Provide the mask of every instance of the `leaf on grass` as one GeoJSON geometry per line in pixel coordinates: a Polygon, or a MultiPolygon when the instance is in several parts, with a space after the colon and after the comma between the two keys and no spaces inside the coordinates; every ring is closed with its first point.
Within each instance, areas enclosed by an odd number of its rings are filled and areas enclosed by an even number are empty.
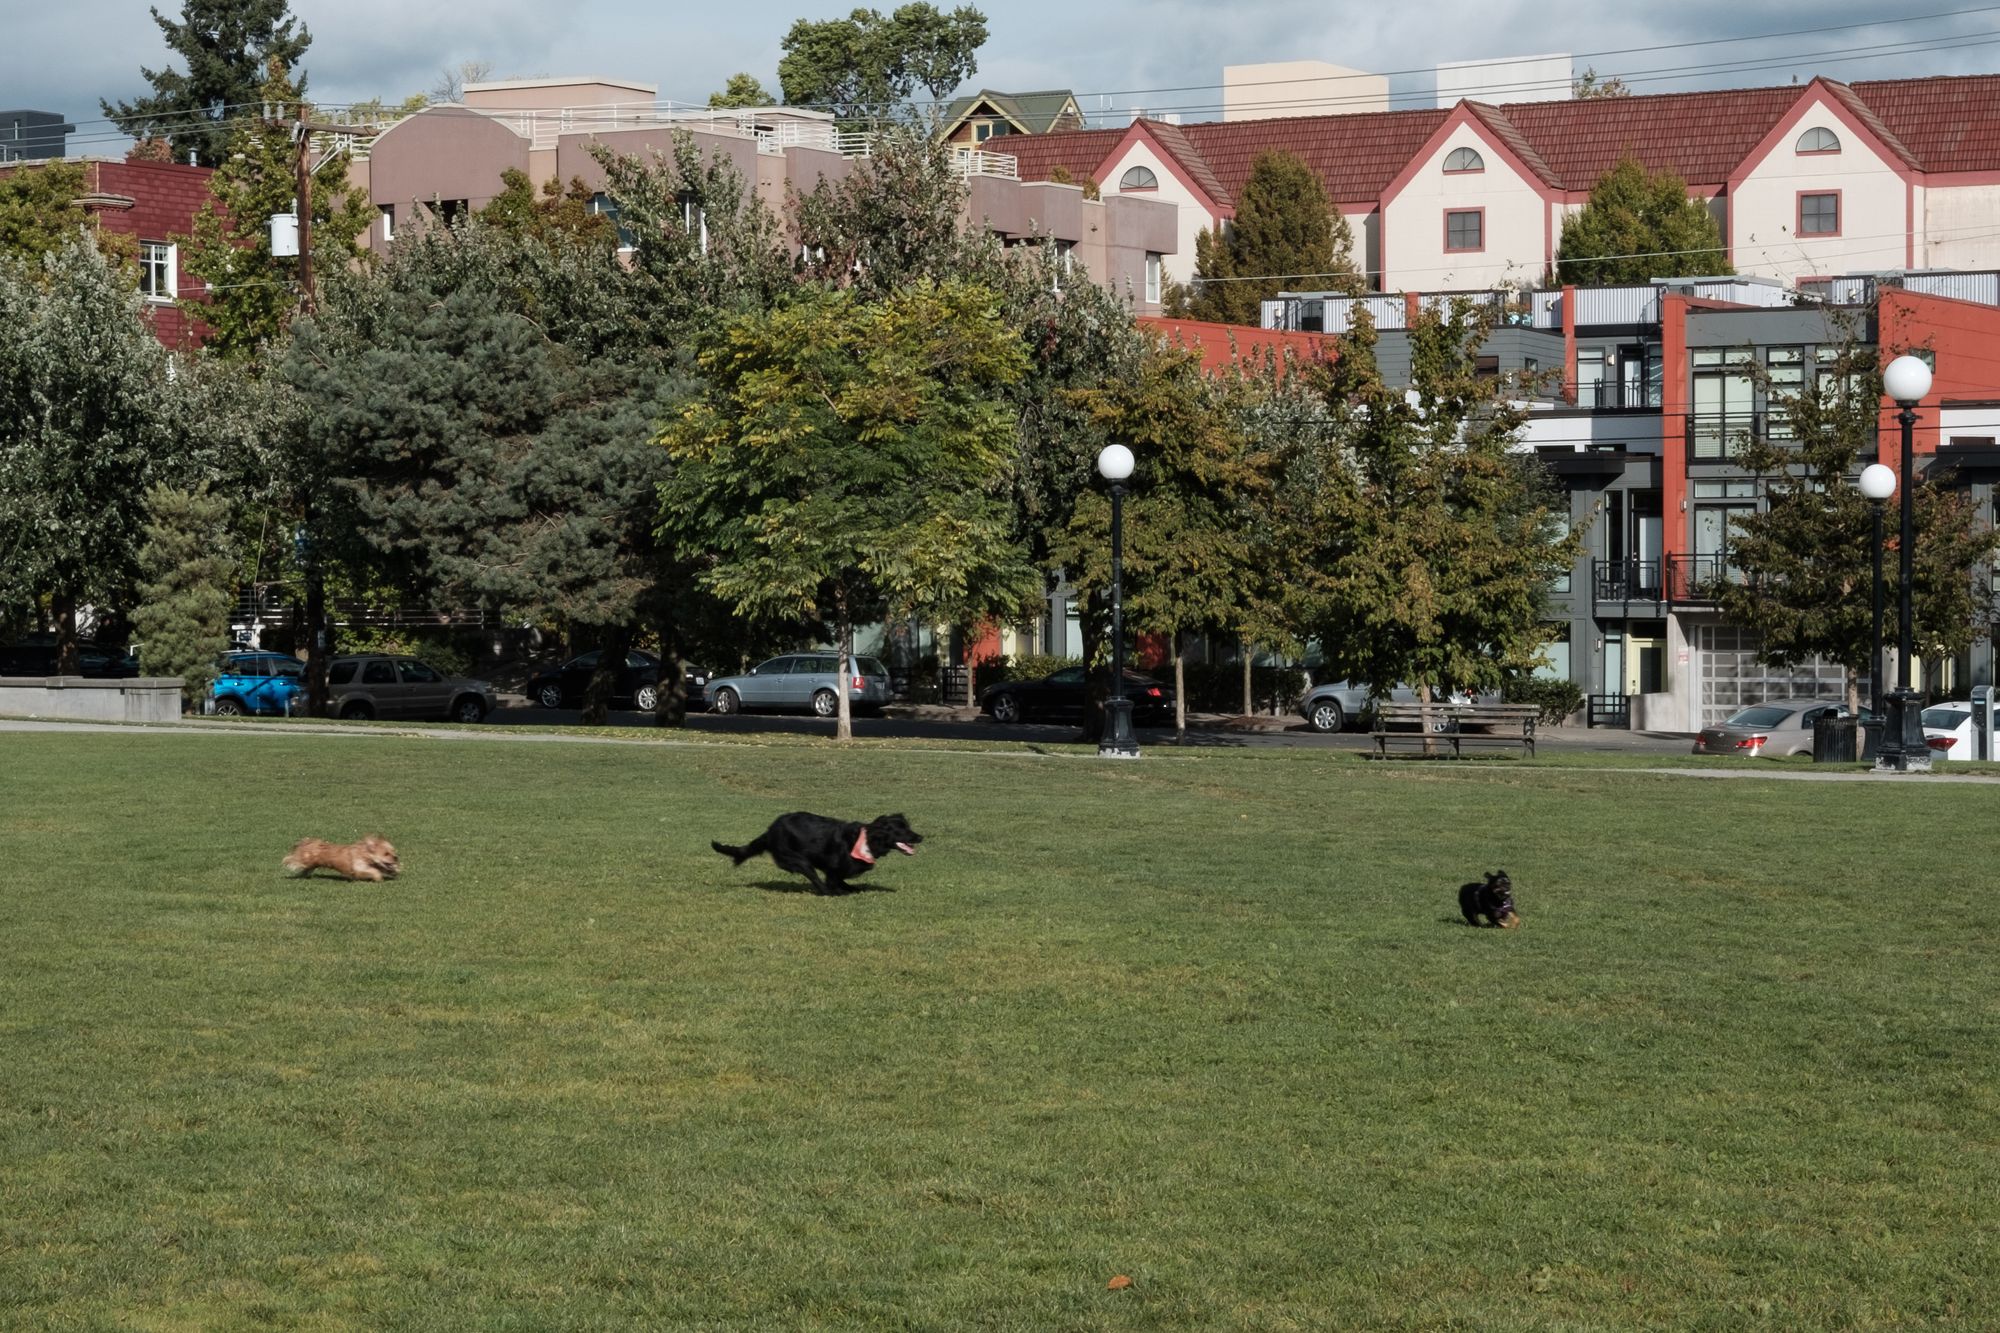
{"type": "Polygon", "coordinates": [[[1106,1286],[1108,1290],[1120,1290],[1129,1288],[1133,1285],[1132,1280],[1129,1276],[1121,1274],[1111,1278],[1106,1286]]]}

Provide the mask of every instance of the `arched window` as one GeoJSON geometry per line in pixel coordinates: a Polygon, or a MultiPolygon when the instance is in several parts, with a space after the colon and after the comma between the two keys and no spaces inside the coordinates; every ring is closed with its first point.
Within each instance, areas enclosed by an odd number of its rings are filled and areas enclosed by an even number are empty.
{"type": "Polygon", "coordinates": [[[1838,153],[1841,147],[1840,140],[1832,130],[1821,127],[1817,127],[1805,131],[1796,142],[1796,152],[1801,154],[1816,153],[1838,153]]]}
{"type": "Polygon", "coordinates": [[[1482,156],[1475,150],[1469,147],[1460,147],[1452,151],[1445,160],[1443,170],[1448,173],[1473,172],[1483,171],[1484,165],[1482,156]]]}
{"type": "Polygon", "coordinates": [[[1120,178],[1119,187],[1120,191],[1145,190],[1156,190],[1159,184],[1156,174],[1150,168],[1143,166],[1134,166],[1126,171],[1120,178]]]}

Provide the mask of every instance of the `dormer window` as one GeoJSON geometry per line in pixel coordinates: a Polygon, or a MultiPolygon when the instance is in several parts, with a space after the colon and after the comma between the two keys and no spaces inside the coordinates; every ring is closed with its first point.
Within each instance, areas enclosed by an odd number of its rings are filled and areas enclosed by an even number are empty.
{"type": "Polygon", "coordinates": [[[1839,153],[1841,149],[1840,140],[1834,132],[1827,128],[1815,127],[1804,132],[1796,142],[1796,152],[1800,154],[1832,154],[1839,153]]]}
{"type": "Polygon", "coordinates": [[[1483,157],[1475,149],[1468,147],[1460,147],[1452,151],[1445,159],[1443,170],[1446,174],[1481,172],[1484,168],[1483,157]]]}
{"type": "Polygon", "coordinates": [[[1157,176],[1150,168],[1143,166],[1134,166],[1126,171],[1120,178],[1119,187],[1120,191],[1157,190],[1159,185],[1157,176]]]}

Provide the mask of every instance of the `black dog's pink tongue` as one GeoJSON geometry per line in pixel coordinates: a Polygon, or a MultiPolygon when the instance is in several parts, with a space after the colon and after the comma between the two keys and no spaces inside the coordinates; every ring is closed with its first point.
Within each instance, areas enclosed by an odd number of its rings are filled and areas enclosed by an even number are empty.
{"type": "Polygon", "coordinates": [[[915,849],[907,843],[901,842],[897,842],[894,846],[905,855],[915,855],[915,849]]]}

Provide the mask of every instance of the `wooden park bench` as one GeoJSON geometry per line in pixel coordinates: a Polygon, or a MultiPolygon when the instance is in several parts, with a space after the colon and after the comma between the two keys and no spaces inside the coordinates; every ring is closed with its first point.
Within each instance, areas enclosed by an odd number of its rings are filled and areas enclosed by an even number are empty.
{"type": "Polygon", "coordinates": [[[1373,738],[1376,757],[1388,758],[1394,745],[1400,754],[1406,749],[1420,757],[1463,757],[1466,746],[1518,747],[1525,757],[1533,757],[1540,707],[1530,704],[1482,703],[1455,705],[1444,702],[1427,705],[1414,702],[1382,702],[1375,706],[1373,738]]]}

